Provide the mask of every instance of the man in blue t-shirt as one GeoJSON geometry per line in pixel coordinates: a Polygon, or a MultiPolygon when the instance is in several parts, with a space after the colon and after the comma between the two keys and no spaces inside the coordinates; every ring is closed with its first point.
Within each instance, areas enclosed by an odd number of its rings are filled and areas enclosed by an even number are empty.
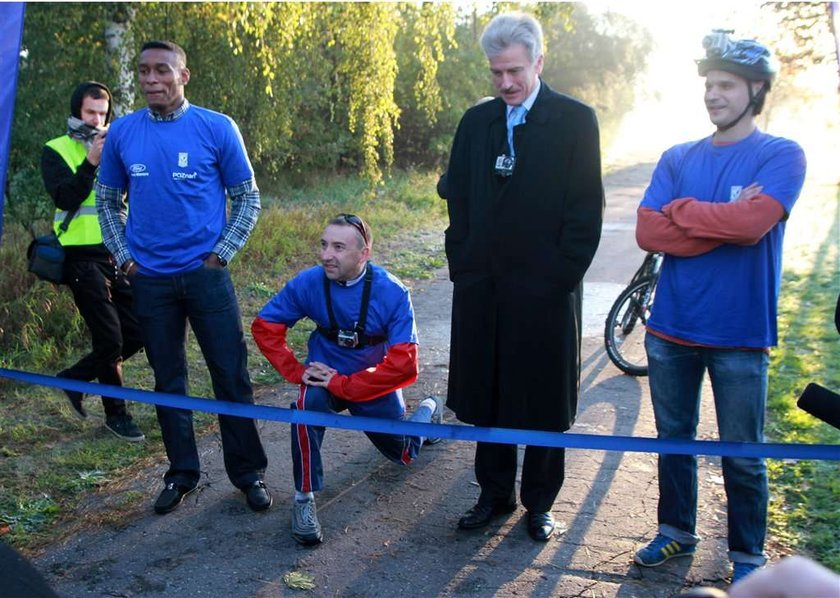
{"type": "MultiPolygon", "coordinates": [[[[384,269],[369,262],[372,246],[372,233],[363,219],[351,214],[341,214],[329,222],[322,235],[320,256],[322,264],[299,273],[262,309],[251,327],[255,341],[270,363],[289,381],[300,386],[299,396],[292,408],[332,413],[347,410],[353,415],[403,420],[406,408],[400,389],[413,383],[418,376],[417,333],[409,291],[400,281],[384,269]],[[299,361],[287,344],[286,331],[303,318],[310,318],[317,326],[309,338],[306,365],[299,361]]],[[[292,535],[300,544],[313,545],[322,542],[322,531],[317,517],[314,493],[322,489],[324,476],[320,451],[325,431],[324,427],[293,424],[291,438],[295,493],[292,514],[292,535]]],[[[440,440],[413,436],[366,432],[368,437],[380,452],[393,462],[407,465],[415,459],[424,443],[431,444],[440,440]]],[[[419,422],[442,422],[442,399],[427,397],[409,419],[419,422]]]]}
{"type": "MultiPolygon", "coordinates": [[[[260,196],[248,156],[236,124],[227,116],[188,103],[183,91],[191,76],[182,47],[169,41],[151,41],[142,46],[138,64],[139,84],[149,106],[117,120],[112,126],[104,148],[96,188],[96,201],[104,241],[134,288],[134,310],[139,320],[148,359],[155,373],[155,391],[186,395],[188,375],[185,348],[186,326],[188,320],[208,365],[216,399],[253,404],[241,316],[227,264],[248,239],[260,209],[260,196]],[[124,201],[127,191],[132,206],[128,214],[124,201]],[[227,195],[232,203],[230,219],[226,214],[227,195]]],[[[254,420],[220,414],[219,419],[226,471],[232,483],[244,493],[248,504],[255,512],[270,508],[271,497],[263,481],[267,461],[254,420]]],[[[170,465],[164,477],[165,486],[153,508],[161,514],[174,510],[201,479],[191,411],[158,406],[157,413],[170,465]]]]}
{"type": "MultiPolygon", "coordinates": [[[[805,176],[805,156],[796,142],[762,133],[754,123],[777,71],[768,49],[752,40],[732,40],[726,32],[717,31],[703,39],[707,57],[698,61],[699,74],[705,77],[705,105],[716,132],[707,139],[675,146],[663,154],[639,208],[636,235],[640,248],[664,253],[665,257],[645,341],[649,364],[650,389],[659,438],[691,439],[695,437],[703,376],[707,370],[711,380],[721,441],[762,442],[770,347],[777,343],[776,319],[785,223],[800,192],[805,176]]],[[[733,583],[766,563],[764,551],[768,495],[766,467],[763,459],[723,457],[722,465],[728,504],[729,557],[733,564],[733,583]]],[[[697,466],[696,456],[659,455],[658,535],[635,555],[636,564],[653,567],[671,558],[693,554],[696,548],[697,466]]]]}

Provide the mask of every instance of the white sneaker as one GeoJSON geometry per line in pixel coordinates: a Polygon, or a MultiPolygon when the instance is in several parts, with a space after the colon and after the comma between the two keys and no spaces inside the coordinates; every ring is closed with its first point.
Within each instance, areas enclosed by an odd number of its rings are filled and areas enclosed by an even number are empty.
{"type": "Polygon", "coordinates": [[[316,505],[314,499],[309,499],[304,501],[300,501],[294,500],[292,510],[292,536],[299,543],[303,545],[309,546],[318,544],[322,542],[322,533],[321,526],[318,520],[316,505]]]}
{"type": "MultiPolygon", "coordinates": [[[[434,402],[435,406],[432,414],[430,423],[437,424],[443,424],[443,416],[444,404],[443,399],[435,395],[431,395],[425,398],[426,400],[430,399],[434,402]]],[[[442,438],[436,437],[438,438],[426,438],[424,444],[425,445],[433,445],[441,442],[442,438]]]]}

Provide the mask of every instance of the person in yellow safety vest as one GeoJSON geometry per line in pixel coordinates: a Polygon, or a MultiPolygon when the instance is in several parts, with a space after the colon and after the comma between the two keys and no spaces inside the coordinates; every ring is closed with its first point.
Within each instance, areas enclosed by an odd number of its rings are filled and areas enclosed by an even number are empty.
{"type": "MultiPolygon", "coordinates": [[[[142,349],[140,328],[132,308],[132,289],[103,242],[95,205],[94,183],[112,114],[112,94],[106,86],[92,80],[77,85],[70,102],[71,114],[67,121],[67,133],[45,143],[41,160],[41,170],[45,187],[55,204],[54,228],[65,251],[64,282],[72,291],[75,303],[91,334],[92,350],[75,364],[58,373],[58,377],[122,386],[122,362],[142,349]],[[65,233],[59,230],[69,213],[73,214],[65,233]]],[[[145,436],[132,419],[124,400],[102,396],[106,428],[123,440],[137,442],[145,440],[145,436]]],[[[64,390],[74,413],[83,419],[88,416],[83,404],[84,394],[76,391],[64,390]]]]}

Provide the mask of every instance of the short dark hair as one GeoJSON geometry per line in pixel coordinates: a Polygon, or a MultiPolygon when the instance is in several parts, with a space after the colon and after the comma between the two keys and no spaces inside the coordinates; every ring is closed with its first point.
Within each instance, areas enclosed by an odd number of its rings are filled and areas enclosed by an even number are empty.
{"type": "Polygon", "coordinates": [[[161,49],[170,51],[176,54],[186,68],[187,60],[186,54],[183,48],[174,42],[163,40],[152,40],[152,41],[145,42],[141,48],[141,53],[149,49],[161,49]]]}
{"type": "Polygon", "coordinates": [[[106,99],[111,100],[110,93],[103,87],[97,86],[92,86],[85,92],[83,97],[90,97],[94,99],[106,99]]]}

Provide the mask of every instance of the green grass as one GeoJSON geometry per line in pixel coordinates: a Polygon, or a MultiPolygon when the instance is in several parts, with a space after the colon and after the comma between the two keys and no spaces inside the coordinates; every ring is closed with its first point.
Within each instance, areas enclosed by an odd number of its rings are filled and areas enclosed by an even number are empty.
{"type": "MultiPolygon", "coordinates": [[[[134,445],[116,439],[102,427],[102,408],[98,398],[85,402],[91,417],[83,422],[72,414],[60,390],[0,381],[0,535],[25,551],[53,542],[89,517],[98,522],[102,516],[78,509],[85,497],[140,468],[166,459],[153,406],[134,402],[130,409],[148,440],[134,445]]],[[[334,177],[306,189],[278,188],[263,191],[263,211],[248,244],[230,265],[239,297],[249,350],[250,373],[255,386],[276,384],[284,381],[260,355],[249,334],[250,323],[258,311],[294,273],[317,262],[318,239],[326,220],[340,212],[355,212],[370,222],[375,235],[373,259],[405,279],[424,278],[443,263],[440,231],[445,227],[445,203],[434,194],[434,174],[398,173],[373,190],[358,178],[334,177]]],[[[56,372],[82,356],[88,350],[88,336],[67,289],[39,282],[26,272],[24,256],[29,234],[14,223],[6,223],[0,254],[0,367],[50,374],[56,372]]],[[[204,361],[191,335],[187,338],[190,395],[213,396],[204,361]]],[[[123,365],[127,385],[152,390],[155,382],[144,355],[138,354],[123,365]]],[[[131,509],[153,498],[129,489],[116,490],[110,486],[109,504],[131,509]]],[[[302,352],[311,325],[304,321],[289,333],[291,345],[302,352]]],[[[213,414],[195,413],[196,428],[208,432],[217,428],[213,414]]]]}
{"type": "MultiPolygon", "coordinates": [[[[786,255],[795,256],[785,268],[779,308],[780,345],[772,354],[769,396],[768,438],[776,442],[840,444],[840,431],[798,409],[796,400],[808,382],[816,382],[835,391],[840,391],[840,338],[834,324],[834,311],[840,284],[838,245],[840,230],[839,193],[827,191],[818,198],[810,198],[816,205],[809,206],[809,214],[793,212],[791,219],[801,217],[814,219],[805,228],[811,240],[797,239],[786,255]]],[[[835,571],[840,572],[840,466],[837,461],[772,461],[768,462],[771,484],[770,529],[772,536],[791,549],[808,554],[835,571]]]]}

